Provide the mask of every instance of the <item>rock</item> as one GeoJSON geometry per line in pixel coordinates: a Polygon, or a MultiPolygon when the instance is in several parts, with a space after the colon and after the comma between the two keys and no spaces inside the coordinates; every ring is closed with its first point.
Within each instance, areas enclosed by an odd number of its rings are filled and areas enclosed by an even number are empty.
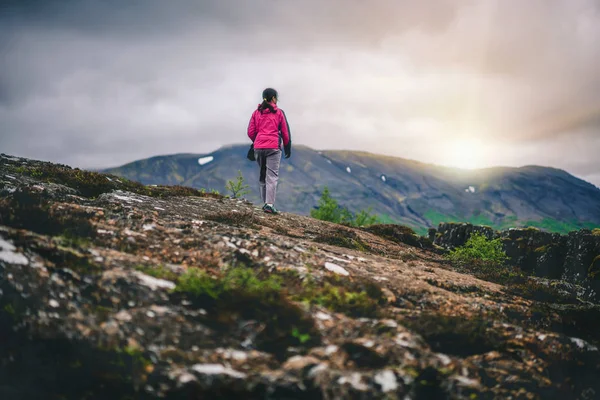
{"type": "Polygon", "coordinates": [[[346,276],[350,276],[349,272],[342,267],[336,264],[329,262],[325,262],[325,267],[326,269],[335,273],[339,275],[346,276]]]}
{"type": "Polygon", "coordinates": [[[290,370],[297,371],[304,370],[312,367],[320,363],[320,362],[317,358],[309,356],[294,356],[290,358],[283,364],[282,369],[290,371],[290,370]]]}

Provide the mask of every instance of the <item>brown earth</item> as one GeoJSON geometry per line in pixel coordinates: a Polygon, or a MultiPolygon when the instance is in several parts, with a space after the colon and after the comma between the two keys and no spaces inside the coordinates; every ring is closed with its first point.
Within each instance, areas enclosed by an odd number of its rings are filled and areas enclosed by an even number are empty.
{"type": "Polygon", "coordinates": [[[267,215],[248,202],[179,187],[148,187],[116,177],[2,155],[0,166],[0,399],[194,399],[225,398],[248,399],[592,399],[600,397],[599,307],[578,298],[576,287],[570,296],[553,297],[557,286],[563,290],[560,281],[525,281],[539,290],[547,284],[549,296],[539,296],[455,271],[437,248],[403,230],[397,236],[390,227],[355,229],[291,214],[267,215]]]}

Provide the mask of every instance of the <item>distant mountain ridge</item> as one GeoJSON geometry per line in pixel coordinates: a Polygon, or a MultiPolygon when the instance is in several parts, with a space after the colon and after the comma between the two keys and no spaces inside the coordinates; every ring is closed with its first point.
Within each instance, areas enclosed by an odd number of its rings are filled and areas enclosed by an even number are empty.
{"type": "MultiPolygon", "coordinates": [[[[498,167],[475,170],[463,170],[445,167],[399,158],[355,151],[318,151],[302,146],[296,146],[290,159],[282,161],[277,204],[282,210],[306,215],[316,205],[323,187],[327,186],[337,202],[353,211],[370,208],[385,222],[396,222],[411,226],[421,232],[442,222],[470,222],[500,229],[521,226],[532,226],[559,232],[600,226],[600,189],[562,170],[548,167],[528,166],[518,168],[498,167]]],[[[258,171],[255,163],[246,160],[247,145],[234,145],[206,154],[181,154],[157,156],[103,171],[147,184],[185,185],[198,188],[215,189],[224,193],[227,180],[235,178],[239,169],[253,192],[247,198],[258,203],[257,187],[258,171]]]]}

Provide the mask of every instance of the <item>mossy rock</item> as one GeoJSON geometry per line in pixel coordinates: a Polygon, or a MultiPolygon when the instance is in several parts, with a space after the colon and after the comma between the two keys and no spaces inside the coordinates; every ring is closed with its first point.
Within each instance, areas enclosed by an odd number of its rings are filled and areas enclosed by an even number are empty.
{"type": "Polygon", "coordinates": [[[588,270],[588,277],[593,280],[600,280],[600,255],[599,255],[594,258],[588,270]]]}
{"type": "Polygon", "coordinates": [[[422,237],[416,234],[414,230],[407,226],[392,224],[378,224],[376,225],[372,225],[363,229],[368,232],[396,243],[401,243],[420,248],[433,248],[433,244],[429,238],[422,237]]]}

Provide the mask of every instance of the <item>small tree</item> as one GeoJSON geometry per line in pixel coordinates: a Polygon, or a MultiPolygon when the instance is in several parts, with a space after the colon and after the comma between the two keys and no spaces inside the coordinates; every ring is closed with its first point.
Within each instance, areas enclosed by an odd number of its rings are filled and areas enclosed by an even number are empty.
{"type": "Polygon", "coordinates": [[[366,210],[362,210],[358,212],[355,216],[354,221],[354,225],[359,227],[372,225],[378,222],[378,217],[376,214],[372,214],[372,210],[370,207],[366,210]]]}
{"type": "Polygon", "coordinates": [[[250,193],[249,189],[249,185],[245,184],[243,176],[240,170],[238,170],[238,176],[235,181],[229,179],[226,184],[226,189],[232,193],[232,197],[235,198],[241,197],[245,195],[250,193]]]}
{"type": "Polygon", "coordinates": [[[340,223],[341,217],[341,211],[339,206],[336,200],[331,197],[328,187],[325,187],[319,200],[318,205],[316,209],[311,210],[310,214],[313,218],[325,221],[340,223]]]}
{"type": "Polygon", "coordinates": [[[355,215],[346,208],[339,205],[336,200],[331,197],[328,187],[325,187],[320,198],[316,209],[311,210],[310,214],[312,218],[336,223],[347,224],[353,226],[364,226],[371,225],[377,222],[377,215],[372,214],[371,208],[360,211],[355,215]]]}

